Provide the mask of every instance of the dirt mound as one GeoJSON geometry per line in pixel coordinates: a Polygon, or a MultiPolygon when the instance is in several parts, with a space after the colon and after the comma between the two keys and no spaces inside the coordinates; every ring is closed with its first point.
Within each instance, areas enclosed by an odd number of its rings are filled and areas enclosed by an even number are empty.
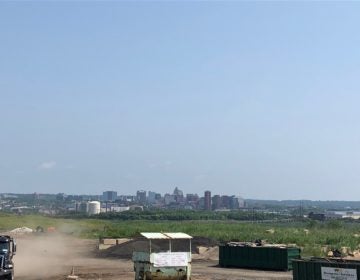
{"type": "Polygon", "coordinates": [[[140,240],[130,240],[130,241],[122,243],[123,244],[116,245],[109,248],[101,251],[97,253],[97,256],[101,257],[110,258],[117,258],[128,259],[132,257],[132,253],[135,251],[144,251],[149,246],[149,242],[148,241],[140,240]]]}
{"type": "Polygon", "coordinates": [[[210,260],[217,261],[219,258],[219,248],[218,246],[212,247],[203,247],[199,246],[198,249],[199,253],[197,254],[193,254],[192,257],[193,260],[210,260]]]}
{"type": "Polygon", "coordinates": [[[211,239],[206,237],[194,236],[192,240],[192,246],[195,250],[197,246],[198,247],[214,247],[219,245],[219,242],[213,239],[211,239]]]}
{"type": "MultiPolygon", "coordinates": [[[[96,255],[103,258],[112,258],[131,259],[134,251],[149,251],[149,241],[140,239],[134,239],[128,241],[121,244],[116,245],[104,250],[98,251],[96,255]]],[[[192,253],[198,253],[198,247],[213,247],[218,245],[218,242],[208,238],[202,237],[194,237],[192,240],[192,253]]],[[[178,240],[173,243],[172,248],[173,251],[189,251],[189,240],[178,240]]],[[[164,248],[168,248],[168,240],[157,240],[152,242],[152,252],[160,251],[164,251],[164,248]]]]}

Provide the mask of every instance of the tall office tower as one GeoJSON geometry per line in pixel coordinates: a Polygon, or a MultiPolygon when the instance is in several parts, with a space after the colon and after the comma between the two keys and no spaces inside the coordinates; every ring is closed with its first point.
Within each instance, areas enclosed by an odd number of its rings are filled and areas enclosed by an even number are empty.
{"type": "Polygon", "coordinates": [[[204,202],[204,209],[208,211],[211,211],[212,207],[211,209],[211,192],[209,191],[205,191],[204,198],[205,202],[204,200],[205,204],[204,202]]]}
{"type": "Polygon", "coordinates": [[[117,198],[117,192],[115,191],[104,191],[103,194],[103,200],[106,201],[112,202],[116,200],[117,198]]]}

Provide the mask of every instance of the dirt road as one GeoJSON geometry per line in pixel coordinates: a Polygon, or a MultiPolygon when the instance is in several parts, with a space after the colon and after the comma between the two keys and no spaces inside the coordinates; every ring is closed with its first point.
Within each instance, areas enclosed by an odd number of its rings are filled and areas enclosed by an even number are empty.
{"type": "MultiPolygon", "coordinates": [[[[112,280],[118,279],[125,280],[134,280],[133,265],[132,260],[120,259],[112,259],[95,257],[94,252],[96,245],[96,241],[79,239],[68,236],[57,235],[35,235],[22,236],[17,238],[18,246],[18,252],[15,258],[15,270],[16,280],[63,280],[74,266],[75,272],[81,279],[112,280]]],[[[274,272],[239,269],[226,269],[218,267],[216,260],[202,260],[198,257],[192,264],[192,280],[223,280],[233,279],[238,280],[287,279],[292,279],[291,273],[287,272],[274,272]]]]}

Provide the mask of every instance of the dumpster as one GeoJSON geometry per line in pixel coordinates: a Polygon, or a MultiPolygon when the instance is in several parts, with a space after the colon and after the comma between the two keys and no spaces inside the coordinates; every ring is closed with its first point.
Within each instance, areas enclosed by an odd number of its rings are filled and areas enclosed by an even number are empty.
{"type": "Polygon", "coordinates": [[[222,267],[228,267],[251,268],[257,269],[280,270],[292,270],[292,260],[300,258],[300,249],[297,247],[293,247],[274,245],[259,246],[247,245],[247,243],[239,243],[231,242],[227,244],[219,246],[219,265],[222,267]]]}
{"type": "Polygon", "coordinates": [[[312,258],[293,260],[293,279],[296,280],[360,280],[360,261],[352,260],[348,260],[340,258],[316,258],[312,257],[312,258]]]}
{"type": "Polygon", "coordinates": [[[133,251],[133,257],[135,276],[135,280],[191,280],[191,241],[192,237],[184,233],[164,233],[156,232],[154,233],[140,233],[141,238],[145,240],[147,245],[142,247],[141,250],[133,251]]]}

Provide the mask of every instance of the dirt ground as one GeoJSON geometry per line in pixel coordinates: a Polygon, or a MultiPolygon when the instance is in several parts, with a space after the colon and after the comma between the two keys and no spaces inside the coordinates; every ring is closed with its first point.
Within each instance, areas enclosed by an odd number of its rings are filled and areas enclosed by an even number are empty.
{"type": "MultiPolygon", "coordinates": [[[[96,240],[90,240],[78,239],[73,237],[54,234],[50,235],[25,235],[16,237],[18,246],[17,254],[14,258],[15,264],[15,280],[62,280],[68,275],[74,266],[76,276],[77,274],[81,279],[112,280],[118,279],[125,280],[134,280],[133,264],[130,259],[121,259],[100,257],[95,254],[96,248],[96,240]]],[[[211,248],[198,255],[193,255],[192,270],[192,280],[221,280],[234,279],[238,280],[285,279],[292,279],[291,272],[275,272],[239,269],[221,268],[217,266],[217,252],[215,248],[211,248]]]]}

